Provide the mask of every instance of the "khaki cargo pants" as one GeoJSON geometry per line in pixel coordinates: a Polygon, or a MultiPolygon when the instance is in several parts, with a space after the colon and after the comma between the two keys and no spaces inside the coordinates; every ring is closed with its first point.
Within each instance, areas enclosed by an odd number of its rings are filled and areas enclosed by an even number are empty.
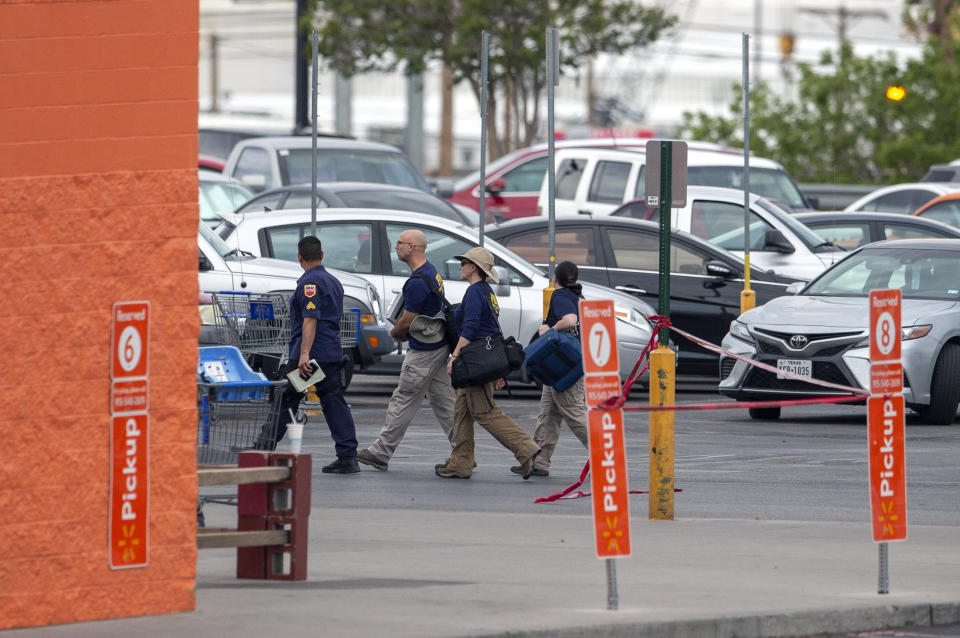
{"type": "Polygon", "coordinates": [[[543,387],[541,396],[537,427],[534,434],[534,440],[543,450],[534,463],[536,468],[545,470],[549,468],[551,458],[559,439],[561,421],[565,420],[569,428],[585,447],[588,447],[588,420],[585,402],[584,380],[582,376],[576,383],[562,392],[558,392],[548,386],[543,387]]]}
{"type": "Polygon", "coordinates": [[[457,390],[454,412],[453,450],[446,467],[462,475],[471,476],[474,463],[474,423],[478,423],[488,431],[496,440],[513,453],[518,462],[522,464],[539,449],[534,440],[507,415],[500,410],[493,398],[495,381],[481,386],[474,386],[457,390]]]}
{"type": "Polygon", "coordinates": [[[398,383],[388,404],[385,424],[376,441],[367,450],[385,463],[389,461],[418,411],[423,399],[427,398],[438,422],[449,440],[453,443],[454,411],[455,396],[446,367],[450,349],[445,345],[437,349],[427,351],[407,350],[398,383]]]}

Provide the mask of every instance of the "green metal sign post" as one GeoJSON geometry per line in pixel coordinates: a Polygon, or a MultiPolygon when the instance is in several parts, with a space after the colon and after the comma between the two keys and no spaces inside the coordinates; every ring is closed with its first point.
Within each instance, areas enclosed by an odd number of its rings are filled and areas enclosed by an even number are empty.
{"type": "MultiPolygon", "coordinates": [[[[672,150],[673,144],[668,141],[660,141],[661,156],[660,169],[660,191],[659,206],[660,210],[659,247],[659,270],[658,313],[664,317],[669,317],[670,311],[669,303],[670,295],[670,254],[671,234],[672,150]]],[[[660,347],[669,347],[669,330],[665,327],[661,327],[658,334],[660,347]]]]}

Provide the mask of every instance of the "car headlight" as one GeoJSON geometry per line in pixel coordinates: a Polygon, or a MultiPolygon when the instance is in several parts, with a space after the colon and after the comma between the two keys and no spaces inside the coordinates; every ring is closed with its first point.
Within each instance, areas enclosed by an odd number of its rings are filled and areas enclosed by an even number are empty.
{"type": "Polygon", "coordinates": [[[730,334],[735,337],[748,342],[753,343],[754,339],[749,330],[746,324],[745,324],[735,320],[730,324],[730,334]]]}
{"type": "MultiPolygon", "coordinates": [[[[913,340],[927,335],[932,330],[932,324],[924,324],[926,325],[910,326],[901,327],[901,341],[913,340]]],[[[870,338],[868,334],[855,344],[854,348],[868,347],[870,342],[870,338]]]]}
{"type": "Polygon", "coordinates": [[[615,305],[614,308],[616,318],[638,329],[648,331],[652,329],[651,324],[643,314],[635,308],[631,308],[615,305]]]}
{"type": "Polygon", "coordinates": [[[382,312],[382,308],[379,294],[376,288],[367,281],[367,293],[370,304],[376,323],[383,326],[384,322],[382,312]]]}
{"type": "Polygon", "coordinates": [[[925,325],[902,327],[901,330],[901,340],[904,341],[920,338],[928,334],[932,328],[932,324],[927,324],[925,325]]]}

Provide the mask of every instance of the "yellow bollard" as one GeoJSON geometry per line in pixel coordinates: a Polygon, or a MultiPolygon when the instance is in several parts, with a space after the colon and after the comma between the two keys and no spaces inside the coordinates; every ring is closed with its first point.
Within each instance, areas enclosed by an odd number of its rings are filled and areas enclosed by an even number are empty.
{"type": "Polygon", "coordinates": [[[740,314],[742,314],[748,310],[755,308],[756,298],[755,291],[747,289],[741,291],[740,300],[740,314]]]}
{"type": "Polygon", "coordinates": [[[543,318],[545,321],[549,308],[550,300],[553,293],[555,289],[551,282],[547,287],[543,289],[543,318]]]}
{"type": "Polygon", "coordinates": [[[755,292],[750,287],[750,253],[746,250],[744,257],[745,268],[744,277],[744,288],[741,292],[740,303],[740,315],[749,310],[755,308],[756,300],[755,292]]]}
{"type": "MultiPolygon", "coordinates": [[[[649,431],[650,458],[649,463],[649,512],[648,516],[650,520],[674,520],[674,474],[675,412],[671,411],[650,412],[649,431]]],[[[675,352],[668,347],[660,346],[650,354],[650,406],[675,405],[675,352]]]]}

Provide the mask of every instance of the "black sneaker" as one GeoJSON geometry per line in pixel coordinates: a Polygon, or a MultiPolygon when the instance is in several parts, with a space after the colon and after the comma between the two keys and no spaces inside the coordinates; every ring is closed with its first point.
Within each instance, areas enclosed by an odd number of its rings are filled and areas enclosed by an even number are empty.
{"type": "Polygon", "coordinates": [[[356,459],[360,462],[373,467],[376,469],[383,471],[387,471],[389,463],[382,461],[378,458],[367,449],[362,450],[358,450],[356,459]]]}
{"type": "Polygon", "coordinates": [[[336,460],[322,468],[322,473],[348,474],[357,473],[361,471],[359,464],[355,457],[338,457],[336,460]]]}

